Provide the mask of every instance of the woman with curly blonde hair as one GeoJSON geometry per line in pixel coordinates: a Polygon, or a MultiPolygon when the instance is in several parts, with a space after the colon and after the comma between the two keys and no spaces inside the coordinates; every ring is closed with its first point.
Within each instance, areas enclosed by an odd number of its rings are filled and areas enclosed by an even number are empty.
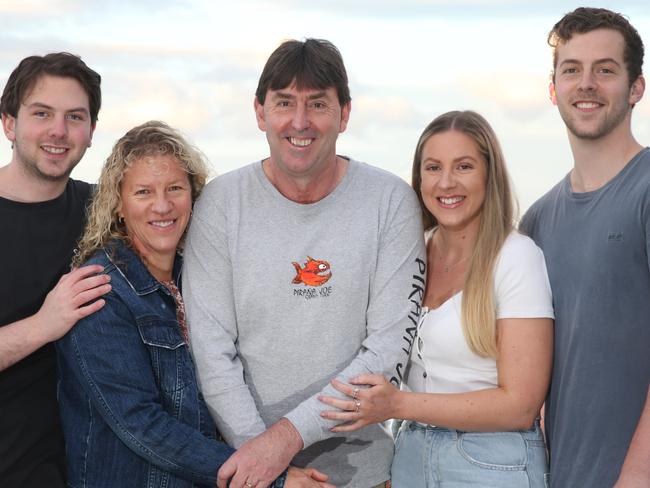
{"type": "MultiPolygon", "coordinates": [[[[106,304],[100,311],[80,321],[57,345],[60,372],[59,401],[67,449],[69,486],[115,487],[140,486],[166,486],[178,488],[216,485],[218,469],[235,450],[217,440],[217,431],[198,387],[192,358],[189,353],[183,301],[179,288],[182,257],[180,251],[193,206],[206,181],[207,171],[203,158],[178,132],[162,122],[151,121],[129,130],[115,145],[103,168],[75,264],[89,263],[102,265],[111,279],[112,291],[104,297],[106,304]]],[[[274,487],[297,486],[329,487],[313,480],[311,476],[324,480],[324,476],[313,470],[291,470],[276,480],[274,487]]]]}

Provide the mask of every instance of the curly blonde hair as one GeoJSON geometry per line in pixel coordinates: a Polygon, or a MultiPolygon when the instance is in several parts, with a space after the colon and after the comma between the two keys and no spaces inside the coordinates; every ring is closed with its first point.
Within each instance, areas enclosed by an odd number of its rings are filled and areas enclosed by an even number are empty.
{"type": "Polygon", "coordinates": [[[188,142],[179,132],[161,121],[149,121],[130,130],[116,142],[102,169],[97,187],[89,207],[87,221],[84,232],[79,242],[78,250],[73,259],[73,266],[79,266],[98,250],[105,247],[111,240],[118,239],[130,244],[124,224],[119,221],[118,210],[121,205],[121,184],[125,173],[134,162],[146,156],[161,155],[171,155],[177,159],[182,167],[189,175],[193,202],[198,198],[208,178],[208,169],[203,154],[188,142]]]}

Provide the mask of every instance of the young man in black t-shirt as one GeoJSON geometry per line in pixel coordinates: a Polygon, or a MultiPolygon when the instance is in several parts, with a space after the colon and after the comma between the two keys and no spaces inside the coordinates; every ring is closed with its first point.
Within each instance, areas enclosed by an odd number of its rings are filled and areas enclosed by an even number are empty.
{"type": "Polygon", "coordinates": [[[9,77],[0,101],[3,130],[12,145],[12,157],[9,164],[0,168],[0,221],[3,231],[0,247],[0,485],[4,488],[65,487],[65,457],[56,401],[56,363],[51,342],[61,337],[81,318],[101,308],[105,302],[99,297],[111,289],[107,277],[99,274],[101,267],[88,267],[70,271],[69,265],[75,244],[83,228],[85,209],[91,190],[89,184],[69,179],[70,173],[90,145],[101,102],[100,77],[78,57],[67,53],[54,53],[44,56],[31,56],[23,60],[9,77]]]}

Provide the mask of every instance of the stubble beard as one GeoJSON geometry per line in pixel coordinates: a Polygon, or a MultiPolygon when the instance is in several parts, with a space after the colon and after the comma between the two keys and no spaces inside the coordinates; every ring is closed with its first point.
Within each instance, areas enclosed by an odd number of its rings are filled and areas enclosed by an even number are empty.
{"type": "Polygon", "coordinates": [[[631,109],[631,105],[626,101],[614,105],[614,110],[610,113],[605,115],[595,128],[590,130],[581,130],[577,121],[570,113],[560,110],[560,115],[570,133],[577,138],[591,141],[600,139],[608,135],[624,121],[631,109]]]}
{"type": "Polygon", "coordinates": [[[43,170],[40,166],[36,156],[31,156],[21,149],[20,145],[16,143],[15,150],[17,153],[18,159],[27,173],[38,180],[50,183],[55,183],[65,181],[69,178],[71,173],[85,153],[80,154],[76,160],[72,160],[68,162],[61,161],[62,164],[67,164],[67,166],[63,172],[57,173],[49,173],[43,170]]]}

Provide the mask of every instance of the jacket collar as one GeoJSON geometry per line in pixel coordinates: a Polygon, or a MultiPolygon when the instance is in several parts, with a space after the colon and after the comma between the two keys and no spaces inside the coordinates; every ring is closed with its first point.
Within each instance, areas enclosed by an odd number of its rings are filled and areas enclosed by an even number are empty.
{"type": "MultiPolygon", "coordinates": [[[[152,292],[161,287],[168,293],[167,289],[152,275],[136,252],[124,242],[116,239],[107,245],[104,252],[109,260],[118,270],[133,289],[139,295],[144,295],[152,292]]],[[[182,266],[182,257],[176,252],[172,273],[172,277],[175,283],[180,287],[180,277],[182,266]]]]}

